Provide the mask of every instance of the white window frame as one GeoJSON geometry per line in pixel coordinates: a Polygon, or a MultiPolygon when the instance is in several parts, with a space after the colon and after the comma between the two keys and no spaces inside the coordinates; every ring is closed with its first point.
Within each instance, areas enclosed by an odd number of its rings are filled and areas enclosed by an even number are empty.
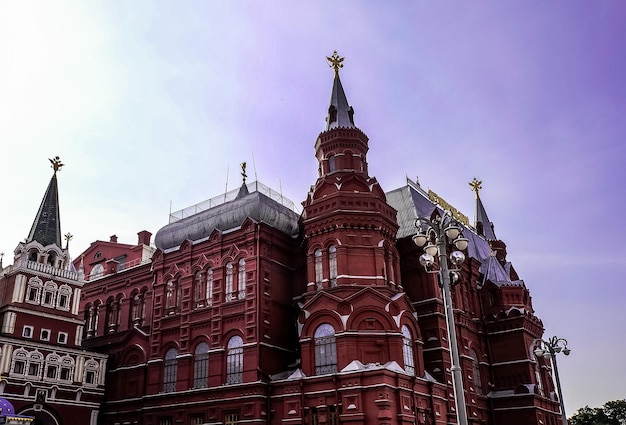
{"type": "Polygon", "coordinates": [[[60,344],[67,344],[68,339],[68,335],[69,336],[67,332],[59,332],[57,336],[57,343],[60,344]]]}
{"type": "Polygon", "coordinates": [[[49,329],[42,328],[40,331],[40,340],[43,341],[50,341],[51,335],[51,330],[49,329]],[[44,332],[47,332],[47,337],[44,337],[44,332]]]}
{"type": "Polygon", "coordinates": [[[23,328],[22,333],[22,337],[32,339],[33,337],[34,331],[34,327],[30,325],[24,325],[23,328]]]}

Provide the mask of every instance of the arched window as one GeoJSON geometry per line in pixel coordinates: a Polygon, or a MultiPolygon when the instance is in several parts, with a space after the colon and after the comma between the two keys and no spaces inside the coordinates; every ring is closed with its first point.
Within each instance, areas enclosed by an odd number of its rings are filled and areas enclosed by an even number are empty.
{"type": "Polygon", "coordinates": [[[194,357],[194,375],[193,388],[206,388],[208,385],[208,372],[209,352],[208,354],[209,347],[207,343],[202,342],[197,345],[195,350],[194,357]]]}
{"type": "Polygon", "coordinates": [[[88,360],[85,364],[83,383],[90,385],[98,385],[98,377],[99,365],[97,361],[93,360],[88,360]]]}
{"type": "Polygon", "coordinates": [[[236,298],[241,299],[245,298],[246,273],[246,263],[244,259],[240,259],[238,266],[238,283],[237,281],[238,289],[238,294],[236,298]]]}
{"type": "Polygon", "coordinates": [[[316,375],[322,375],[336,372],[337,368],[337,360],[336,351],[335,332],[334,328],[328,323],[324,323],[317,327],[314,334],[316,375]]]}
{"type": "Polygon", "coordinates": [[[175,348],[171,348],[165,353],[164,370],[164,383],[163,392],[172,392],[176,391],[177,371],[177,351],[175,348]]]}
{"type": "Polygon", "coordinates": [[[60,361],[60,357],[53,353],[46,355],[46,369],[44,378],[48,380],[57,380],[59,375],[60,361]]]}
{"type": "Polygon", "coordinates": [[[23,349],[18,349],[14,351],[12,358],[11,375],[25,375],[26,371],[26,367],[28,360],[28,352],[23,349]]]}
{"type": "Polygon", "coordinates": [[[107,329],[109,333],[113,333],[117,331],[118,326],[119,322],[119,305],[118,301],[111,297],[107,300],[106,309],[106,323],[107,329]]]}
{"type": "Polygon", "coordinates": [[[57,302],[57,308],[63,310],[68,311],[70,307],[71,298],[72,290],[69,285],[64,284],[59,287],[57,302]]]}
{"type": "Polygon", "coordinates": [[[28,369],[27,373],[31,379],[40,379],[42,374],[44,359],[43,355],[39,351],[34,351],[29,353],[28,364],[28,369]]]}
{"type": "Polygon", "coordinates": [[[227,347],[227,365],[226,378],[227,384],[234,384],[243,382],[243,339],[239,336],[232,336],[228,342],[227,347]]]}
{"type": "Polygon", "coordinates": [[[415,375],[415,370],[413,346],[413,340],[410,329],[404,324],[401,329],[403,337],[403,356],[404,360],[405,370],[409,375],[415,375]]]}
{"type": "Polygon", "coordinates": [[[331,287],[335,287],[337,284],[337,248],[335,245],[331,245],[328,250],[329,254],[329,273],[330,283],[331,287]]]}
{"type": "Polygon", "coordinates": [[[225,295],[225,301],[228,302],[233,300],[233,275],[234,271],[233,269],[234,267],[232,262],[228,262],[226,265],[226,272],[225,295]]]}
{"type": "Polygon", "coordinates": [[[206,298],[207,306],[211,306],[212,305],[213,295],[213,272],[212,268],[207,270],[206,291],[206,298]]]}
{"type": "Polygon", "coordinates": [[[336,169],[336,163],[335,159],[336,159],[334,155],[330,155],[328,158],[329,172],[334,172],[336,169]]]}
{"type": "Polygon", "coordinates": [[[470,350],[470,356],[472,359],[472,364],[473,378],[475,390],[477,394],[482,394],[482,381],[481,377],[479,359],[477,354],[474,350],[470,350]]]}
{"type": "Polygon", "coordinates": [[[96,264],[91,270],[89,276],[89,280],[92,280],[101,277],[104,273],[104,268],[102,264],[96,264]]]}
{"type": "Polygon", "coordinates": [[[323,275],[322,254],[321,249],[316,249],[314,252],[314,260],[315,278],[315,282],[317,290],[322,288],[323,275]]]}
{"type": "Polygon", "coordinates": [[[39,304],[42,290],[43,286],[43,282],[37,277],[32,277],[34,278],[29,279],[27,287],[27,295],[26,299],[28,303],[29,302],[39,304]]]}
{"type": "Polygon", "coordinates": [[[74,359],[67,355],[61,358],[60,366],[59,379],[65,381],[72,381],[74,372],[74,359]]]}
{"type": "Polygon", "coordinates": [[[55,305],[56,296],[58,288],[56,283],[52,281],[47,281],[44,285],[41,303],[44,306],[50,307],[54,307],[55,305]]]}
{"type": "Polygon", "coordinates": [[[193,288],[194,300],[196,308],[203,307],[205,304],[205,286],[203,280],[203,276],[202,272],[198,271],[194,277],[193,288]]]}

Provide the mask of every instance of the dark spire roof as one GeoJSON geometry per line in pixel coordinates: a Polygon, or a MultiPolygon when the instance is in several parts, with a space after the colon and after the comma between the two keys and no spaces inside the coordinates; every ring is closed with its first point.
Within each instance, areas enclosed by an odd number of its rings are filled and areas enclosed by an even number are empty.
{"type": "Polygon", "coordinates": [[[356,128],[353,118],[354,110],[348,103],[346,96],[339,77],[339,68],[343,67],[342,63],[344,59],[339,57],[336,50],[331,57],[327,57],[329,64],[335,71],[334,81],[331,96],[330,104],[328,112],[326,130],[343,127],[346,128],[356,128]]]}
{"type": "Polygon", "coordinates": [[[55,244],[62,249],[61,241],[60,218],[58,196],[58,189],[56,173],[63,165],[57,156],[52,162],[55,171],[48,186],[30,231],[27,242],[37,241],[44,246],[55,244]]]}
{"type": "Polygon", "coordinates": [[[493,229],[493,223],[489,221],[486,211],[479,195],[479,190],[482,189],[482,182],[475,178],[469,184],[476,195],[475,222],[474,225],[479,235],[484,236],[487,241],[494,241],[498,240],[493,229]]]}

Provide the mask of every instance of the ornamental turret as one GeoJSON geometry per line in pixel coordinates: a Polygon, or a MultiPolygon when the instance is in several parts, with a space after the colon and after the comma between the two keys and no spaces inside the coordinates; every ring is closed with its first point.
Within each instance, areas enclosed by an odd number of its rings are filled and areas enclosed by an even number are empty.
{"type": "Polygon", "coordinates": [[[400,287],[398,257],[395,245],[395,237],[397,230],[396,211],[387,204],[384,192],[374,177],[369,177],[367,164],[368,138],[354,123],[354,110],[349,104],[339,76],[339,69],[343,67],[343,59],[335,53],[327,58],[334,71],[334,78],[325,130],[318,137],[315,144],[315,154],[318,161],[318,179],[310,191],[304,205],[303,223],[308,255],[308,292],[344,285],[386,286],[396,290],[400,287]]]}

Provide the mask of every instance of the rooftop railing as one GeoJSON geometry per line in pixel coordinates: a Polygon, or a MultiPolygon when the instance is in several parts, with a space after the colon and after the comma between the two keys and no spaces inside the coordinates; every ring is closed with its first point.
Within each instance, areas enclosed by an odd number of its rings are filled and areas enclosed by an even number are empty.
{"type": "MultiPolygon", "coordinates": [[[[170,214],[169,223],[172,223],[225,203],[234,200],[239,192],[240,188],[238,188],[227,192],[222,195],[216,196],[196,204],[174,212],[170,214]]],[[[293,201],[292,201],[280,193],[257,181],[246,184],[247,188],[250,193],[259,192],[265,195],[289,209],[297,213],[296,207],[293,201]]]]}

